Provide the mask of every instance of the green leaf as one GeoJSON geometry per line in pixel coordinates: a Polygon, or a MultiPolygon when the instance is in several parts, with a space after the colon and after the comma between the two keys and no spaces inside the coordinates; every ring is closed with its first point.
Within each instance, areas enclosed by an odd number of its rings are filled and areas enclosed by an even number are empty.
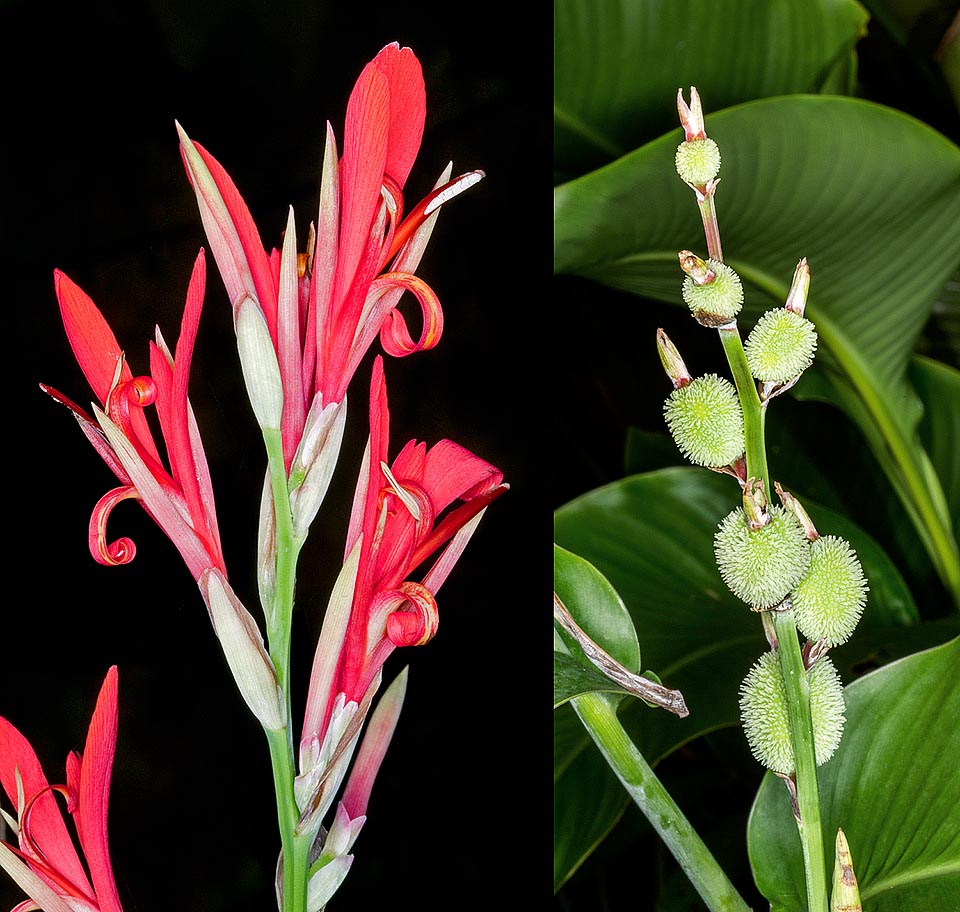
{"type": "MultiPolygon", "coordinates": [[[[719,143],[723,157],[717,205],[725,258],[744,280],[746,303],[740,320],[745,327],[764,309],[784,303],[797,259],[807,257],[812,276],[807,314],[817,327],[820,341],[814,372],[799,382],[798,396],[812,390],[842,408],[858,423],[909,512],[945,585],[960,604],[960,559],[952,531],[944,522],[942,496],[916,435],[920,403],[905,378],[912,351],[936,299],[960,257],[960,149],[930,128],[895,110],[855,99],[798,95],[756,101],[706,115],[708,133],[719,143]]],[[[555,189],[555,272],[582,276],[647,298],[680,304],[681,278],[676,251],[702,248],[703,230],[691,192],[674,174],[673,155],[681,134],[679,129],[618,160],[555,189]]]]}
{"type": "Polygon", "coordinates": [[[615,684],[594,666],[585,666],[582,661],[562,652],[554,651],[554,709],[581,694],[592,692],[604,692],[622,695],[626,695],[627,691],[615,684]]]}
{"type": "MultiPolygon", "coordinates": [[[[960,908],[960,779],[955,772],[960,750],[960,637],[890,664],[853,682],[845,690],[847,724],[838,752],[818,770],[828,866],[832,870],[832,851],[837,828],[841,826],[849,843],[864,908],[874,912],[913,912],[960,908]]],[[[748,847],[757,885],[771,903],[771,912],[800,912],[807,909],[799,839],[785,787],[777,777],[767,773],[757,796],[748,827],[748,847]]]]}
{"type": "Polygon", "coordinates": [[[948,520],[952,522],[955,536],[960,537],[960,371],[950,366],[925,357],[914,357],[909,368],[909,377],[923,404],[924,412],[919,428],[920,438],[929,457],[931,469],[936,473],[943,491],[948,520]]]}
{"type": "MultiPolygon", "coordinates": [[[[554,545],[554,591],[580,627],[592,640],[629,671],[638,672],[640,667],[640,653],[637,635],[630,617],[619,595],[607,579],[586,560],[571,551],[554,545]]],[[[576,655],[580,650],[569,648],[573,641],[563,636],[569,651],[576,655]]],[[[583,663],[592,666],[581,654],[583,663]]]]}
{"type": "Polygon", "coordinates": [[[554,4],[555,169],[574,176],[608,162],[677,125],[676,94],[681,86],[688,102],[691,84],[710,100],[711,111],[768,95],[830,91],[851,92],[856,70],[853,48],[866,31],[867,12],[854,0],[787,0],[773,4],[744,3],[740,0],[562,0],[554,4]]]}
{"type": "MultiPolygon", "coordinates": [[[[635,476],[582,495],[555,512],[555,541],[594,566],[622,597],[644,651],[644,664],[655,669],[666,685],[682,691],[691,715],[684,720],[663,712],[652,713],[636,700],[622,706],[620,716],[634,743],[651,764],[686,742],[718,728],[739,724],[738,686],[757,657],[768,648],[759,618],[727,590],[713,560],[713,535],[720,520],[740,502],[739,488],[734,480],[702,469],[681,466],[635,476]]],[[[592,761],[595,751],[586,734],[562,728],[564,743],[555,745],[555,815],[563,815],[563,845],[555,845],[556,883],[561,884],[615,823],[628,802],[617,780],[592,761]],[[591,812],[590,825],[579,837],[573,815],[581,812],[582,795],[586,791],[596,796],[598,809],[591,812]]],[[[821,532],[843,534],[857,551],[872,589],[863,620],[851,640],[837,651],[845,668],[877,656],[872,631],[889,641],[892,628],[901,631],[918,620],[917,610],[898,572],[873,539],[839,515],[816,504],[804,502],[821,532]]]]}

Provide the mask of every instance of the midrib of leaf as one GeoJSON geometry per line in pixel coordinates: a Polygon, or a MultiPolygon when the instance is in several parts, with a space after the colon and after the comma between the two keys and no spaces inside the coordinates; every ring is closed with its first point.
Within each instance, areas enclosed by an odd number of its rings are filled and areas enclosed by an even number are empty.
{"type": "Polygon", "coordinates": [[[625,150],[555,102],[554,107],[554,121],[569,131],[605,154],[614,159],[618,158],[625,154],[625,150]]]}
{"type": "Polygon", "coordinates": [[[960,873],[960,858],[943,863],[924,865],[918,868],[911,868],[903,871],[899,870],[895,873],[869,881],[867,885],[860,888],[861,900],[867,900],[889,890],[906,885],[912,885],[930,879],[942,877],[954,873],[960,873]]]}

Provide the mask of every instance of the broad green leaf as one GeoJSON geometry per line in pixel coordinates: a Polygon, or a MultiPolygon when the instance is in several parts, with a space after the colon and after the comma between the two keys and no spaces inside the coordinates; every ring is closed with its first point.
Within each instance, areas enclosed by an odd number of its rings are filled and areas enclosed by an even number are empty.
{"type": "Polygon", "coordinates": [[[714,110],[765,96],[828,91],[850,94],[856,71],[853,47],[866,32],[867,12],[854,0],[784,0],[775,4],[728,0],[554,0],[554,71],[555,169],[574,176],[612,160],[677,126],[676,93],[681,86],[688,102],[691,84],[707,95],[714,110]]]}
{"type": "Polygon", "coordinates": [[[608,834],[629,804],[629,798],[604,758],[591,742],[581,722],[567,703],[554,711],[554,743],[555,761],[554,784],[554,891],[558,890],[608,834]]]}
{"type": "Polygon", "coordinates": [[[960,371],[948,365],[923,357],[914,357],[909,368],[909,377],[923,404],[924,412],[919,428],[920,437],[929,456],[931,467],[938,477],[944,493],[948,518],[952,522],[955,535],[960,537],[960,371]]]}
{"type": "Polygon", "coordinates": [[[568,654],[554,650],[554,709],[581,694],[593,692],[605,692],[617,695],[625,695],[629,693],[614,683],[594,666],[588,665],[568,654]]]}
{"type": "MultiPolygon", "coordinates": [[[[706,115],[707,132],[719,143],[723,157],[717,207],[725,260],[742,275],[747,300],[740,322],[746,331],[762,309],[783,304],[797,259],[806,255],[813,275],[807,313],[817,326],[820,342],[815,369],[797,388],[818,386],[818,393],[845,410],[859,425],[906,506],[946,586],[960,602],[960,560],[952,530],[944,524],[943,498],[916,435],[920,404],[905,375],[914,347],[938,294],[960,258],[960,149],[936,132],[898,111],[855,99],[797,95],[753,102],[706,115]]],[[[681,278],[676,255],[683,248],[703,251],[703,230],[691,191],[674,175],[673,154],[681,135],[679,129],[598,170],[555,189],[555,272],[582,276],[651,299],[680,304],[681,278]]]]}
{"type": "Polygon", "coordinates": [[[640,667],[640,653],[637,635],[630,617],[619,595],[607,579],[585,559],[570,550],[554,545],[554,591],[580,627],[592,640],[629,671],[638,672],[640,667]]]}
{"type": "MultiPolygon", "coordinates": [[[[842,827],[850,846],[863,906],[871,912],[922,912],[960,908],[960,781],[956,769],[960,744],[960,638],[896,661],[851,683],[845,690],[847,724],[837,753],[818,770],[828,865],[832,871],[832,850],[837,828],[842,827]]],[[[757,885],[771,903],[771,912],[800,912],[807,909],[800,844],[784,783],[768,772],[759,791],[748,826],[748,847],[757,885]]]]}
{"type": "MultiPolygon", "coordinates": [[[[739,503],[739,487],[731,478],[691,467],[675,467],[631,477],[583,495],[555,511],[555,542],[591,563],[617,591],[629,611],[644,652],[644,664],[655,669],[667,686],[682,691],[691,714],[686,720],[650,710],[634,701],[622,705],[620,717],[638,748],[651,764],[686,742],[718,728],[739,724],[737,688],[756,658],[768,648],[760,620],[726,589],[714,562],[713,535],[720,520],[739,503]]],[[[865,659],[883,658],[890,646],[877,653],[876,636],[888,644],[892,636],[918,621],[917,611],[901,577],[874,541],[839,515],[816,504],[804,503],[822,534],[843,534],[858,553],[872,588],[865,615],[852,639],[836,652],[841,670],[865,659]]],[[[561,853],[555,846],[558,885],[572,872],[560,864],[578,865],[615,823],[627,802],[619,783],[593,762],[596,752],[586,735],[563,728],[564,742],[555,746],[555,814],[571,802],[570,815],[582,812],[583,791],[589,791],[608,815],[605,821],[597,810],[581,840],[576,832],[566,831],[561,853]]]]}

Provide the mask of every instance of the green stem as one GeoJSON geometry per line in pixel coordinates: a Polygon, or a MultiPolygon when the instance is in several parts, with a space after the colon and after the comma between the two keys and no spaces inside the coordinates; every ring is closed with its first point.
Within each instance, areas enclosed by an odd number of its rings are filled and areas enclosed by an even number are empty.
{"type": "Polygon", "coordinates": [[[812,912],[826,912],[828,899],[827,878],[813,736],[808,679],[801,652],[792,611],[773,611],[773,618],[778,644],[777,651],[786,691],[789,723],[795,756],[797,800],[799,814],[798,825],[803,853],[808,909],[812,912]]]}
{"type": "Polygon", "coordinates": [[[739,397],[744,419],[744,427],[747,470],[747,476],[763,480],[764,491],[769,499],[771,493],[764,438],[765,410],[761,403],[756,384],[748,366],[738,328],[734,326],[718,330],[739,397]]]}
{"type": "Polygon", "coordinates": [[[604,695],[590,693],[576,698],[572,701],[575,711],[591,737],[633,800],[651,823],[711,912],[749,912],[749,907],[737,891],[713,856],[630,739],[620,723],[613,705],[604,695]]]}
{"type": "Polygon", "coordinates": [[[307,872],[310,846],[309,841],[297,835],[296,827],[300,814],[294,791],[296,763],[291,724],[291,703],[289,690],[292,616],[293,612],[296,566],[302,542],[294,535],[280,431],[264,429],[263,433],[268,459],[275,519],[276,569],[272,610],[266,611],[269,654],[275,667],[279,687],[285,704],[287,725],[279,731],[267,731],[274,782],[283,861],[283,912],[306,912],[307,872]]]}
{"type": "MultiPolygon", "coordinates": [[[[800,817],[798,824],[803,853],[809,912],[827,912],[827,886],[819,796],[808,684],[792,611],[772,611],[773,620],[778,642],[777,650],[784,682],[796,768],[797,801],[800,817]]],[[[765,408],[760,400],[756,385],[748,366],[738,328],[734,327],[719,332],[740,400],[744,418],[747,477],[761,479],[768,498],[771,493],[764,438],[765,408]]]]}

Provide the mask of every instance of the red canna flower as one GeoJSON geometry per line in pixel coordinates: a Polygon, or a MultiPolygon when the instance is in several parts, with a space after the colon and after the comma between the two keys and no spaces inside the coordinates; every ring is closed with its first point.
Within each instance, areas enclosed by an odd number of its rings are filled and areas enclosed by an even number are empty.
{"type": "Polygon", "coordinates": [[[282,439],[285,462],[288,472],[316,396],[324,406],[341,402],[356,368],[378,333],[385,352],[398,357],[435,346],[442,334],[443,314],[437,295],[415,273],[442,204],[484,177],[476,170],[449,180],[449,166],[433,191],[404,217],[402,190],[420,147],[425,117],[425,92],[420,64],[412,50],[393,43],[383,48],[361,73],[348,101],[342,157],[338,161],[335,137],[328,123],[318,218],[311,230],[306,253],[299,255],[292,211],[286,226],[282,251],[266,252],[249,211],[232,180],[214,157],[180,130],[182,156],[197,198],[206,233],[236,316],[245,300],[253,299],[261,309],[275,349],[283,387],[282,439]],[[422,330],[416,342],[396,305],[405,290],[414,294],[422,311],[422,330]]]}
{"type": "Polygon", "coordinates": [[[70,752],[66,761],[66,785],[49,785],[36,754],[26,738],[9,722],[0,716],[0,784],[17,811],[17,819],[7,817],[18,837],[17,847],[0,841],[0,865],[32,899],[16,906],[13,912],[41,908],[48,912],[122,912],[109,854],[107,834],[107,810],[117,731],[117,668],[111,666],[100,691],[89,727],[83,753],[70,752]],[[86,866],[81,861],[54,796],[57,791],[66,799],[67,810],[73,820],[86,866]]]}
{"type": "Polygon", "coordinates": [[[207,569],[216,568],[225,573],[209,469],[187,393],[189,372],[205,288],[205,261],[202,249],[193,266],[175,357],[170,351],[156,328],[156,341],[150,344],[151,376],[134,376],[108,324],[91,299],[63,273],[55,271],[55,288],[69,342],[80,366],[98,400],[92,416],[55,389],[41,383],[41,388],[72,411],[86,436],[122,484],[104,495],[94,509],[89,526],[89,546],[94,559],[105,565],[129,564],[135,554],[135,544],[127,537],[108,543],[105,526],[114,506],[127,498],[137,499],[178,548],[195,580],[207,569]],[[170,468],[164,467],[143,409],[155,403],[170,468]]]}
{"type": "Polygon", "coordinates": [[[322,738],[338,695],[347,703],[360,704],[377,680],[385,660],[396,647],[425,644],[437,632],[438,614],[435,596],[469,541],[485,508],[508,488],[499,470],[452,441],[442,440],[430,448],[412,439],[388,465],[389,415],[382,359],[378,356],[374,362],[370,395],[370,435],[352,509],[346,545],[346,564],[356,566],[347,617],[340,624],[341,649],[333,649],[322,631],[311,678],[303,739],[322,738]],[[410,580],[411,575],[439,551],[439,555],[419,581],[410,580]]]}

